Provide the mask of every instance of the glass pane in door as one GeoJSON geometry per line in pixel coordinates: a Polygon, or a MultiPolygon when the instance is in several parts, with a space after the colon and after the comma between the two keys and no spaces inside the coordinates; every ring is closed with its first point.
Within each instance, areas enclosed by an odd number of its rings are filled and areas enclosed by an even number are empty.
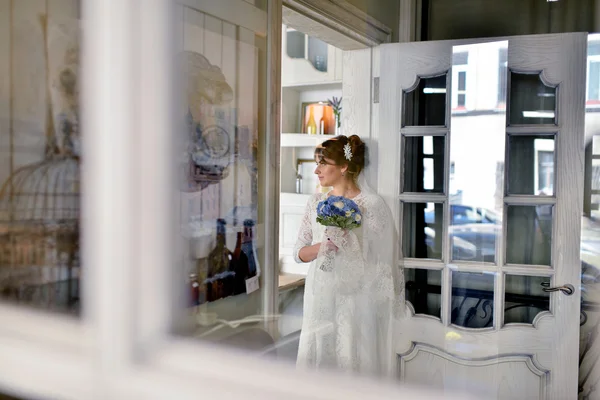
{"type": "Polygon", "coordinates": [[[508,176],[507,191],[509,195],[528,195],[551,196],[554,194],[555,171],[555,139],[553,135],[508,135],[508,176]]]}
{"type": "Polygon", "coordinates": [[[494,281],[495,273],[479,273],[452,271],[452,290],[451,313],[451,324],[469,328],[485,328],[493,326],[494,301],[494,281]]]}
{"type": "Polygon", "coordinates": [[[556,124],[556,96],[557,92],[556,87],[546,85],[539,74],[523,74],[510,71],[510,125],[556,124]]]}
{"type": "Polygon", "coordinates": [[[447,75],[443,74],[435,77],[426,77],[418,78],[418,84],[413,90],[403,92],[403,126],[446,126],[447,82],[447,75]]]}
{"type": "Polygon", "coordinates": [[[506,262],[509,264],[518,264],[551,266],[551,255],[553,216],[553,205],[529,206],[508,205],[507,207],[506,238],[506,262]]]}
{"type": "Polygon", "coordinates": [[[452,47],[454,55],[468,54],[468,65],[464,64],[464,57],[454,57],[453,72],[459,70],[457,89],[465,82],[464,91],[467,97],[472,99],[460,110],[454,109],[451,115],[450,136],[450,152],[449,191],[450,209],[449,230],[451,251],[450,256],[453,261],[488,262],[493,264],[497,261],[496,243],[501,231],[502,222],[505,145],[505,115],[503,106],[506,100],[501,95],[499,75],[502,65],[501,53],[509,46],[506,41],[452,47]]]}
{"type": "Polygon", "coordinates": [[[507,274],[505,278],[504,313],[504,323],[523,323],[532,324],[536,316],[540,313],[549,310],[550,302],[550,294],[543,291],[542,283],[549,283],[552,279],[548,277],[513,275],[507,274]]]}
{"type": "Polygon", "coordinates": [[[442,270],[434,270],[414,268],[405,268],[406,301],[410,302],[414,310],[415,314],[427,315],[441,319],[441,296],[442,274],[442,270]]]}
{"type": "Polygon", "coordinates": [[[404,151],[404,185],[403,183],[404,192],[419,192],[442,193],[444,190],[444,170],[445,148],[445,137],[441,136],[405,136],[403,145],[404,151]]]}
{"type": "Polygon", "coordinates": [[[403,235],[402,239],[403,247],[403,257],[408,258],[433,259],[441,259],[442,249],[443,204],[439,203],[417,203],[403,202],[403,235]]]}

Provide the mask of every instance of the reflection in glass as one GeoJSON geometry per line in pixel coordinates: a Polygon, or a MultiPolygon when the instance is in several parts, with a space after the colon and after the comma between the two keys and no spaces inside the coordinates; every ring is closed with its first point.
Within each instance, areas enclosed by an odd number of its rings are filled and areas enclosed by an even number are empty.
{"type": "Polygon", "coordinates": [[[442,271],[438,270],[419,269],[407,268],[405,271],[406,293],[406,300],[412,304],[416,314],[429,315],[437,318],[441,318],[441,293],[442,271]]]}
{"type": "Polygon", "coordinates": [[[532,324],[536,316],[541,312],[549,310],[549,305],[550,295],[542,290],[542,282],[550,282],[550,277],[523,276],[516,275],[505,275],[505,290],[504,323],[525,323],[532,324]]]}
{"type": "Polygon", "coordinates": [[[551,266],[552,223],[553,211],[553,206],[549,205],[544,205],[540,206],[507,206],[507,215],[506,263],[511,264],[542,265],[551,266]]]}
{"type": "Polygon", "coordinates": [[[442,136],[420,136],[416,137],[410,136],[404,138],[404,192],[429,192],[442,193],[444,182],[444,164],[445,138],[442,136]]]}
{"type": "MultiPolygon", "coordinates": [[[[187,307],[182,317],[180,333],[250,349],[265,349],[274,343],[273,337],[263,329],[262,280],[265,276],[265,254],[263,250],[264,226],[262,219],[266,213],[258,195],[258,188],[263,187],[266,177],[260,170],[259,159],[265,148],[265,110],[267,62],[266,58],[267,38],[225,19],[218,18],[183,5],[186,16],[184,30],[181,75],[187,79],[178,121],[181,127],[178,138],[179,164],[178,222],[181,229],[181,270],[185,273],[186,281],[179,284],[187,307]],[[229,325],[223,321],[232,322],[251,317],[253,324],[229,325]]],[[[297,50],[304,52],[299,32],[287,30],[288,46],[294,47],[294,38],[298,39],[297,50]]],[[[268,2],[259,2],[257,8],[266,6],[268,2]]]]}
{"type": "Polygon", "coordinates": [[[80,150],[79,89],[80,85],[79,62],[79,22],[74,16],[78,14],[76,2],[63,2],[53,8],[53,19],[31,7],[31,2],[14,2],[14,15],[20,15],[15,26],[6,25],[7,48],[14,48],[9,59],[14,68],[2,69],[1,81],[6,82],[3,94],[12,101],[1,103],[0,112],[3,116],[0,128],[6,138],[1,142],[0,195],[0,297],[4,300],[41,308],[78,314],[80,307],[79,277],[81,268],[79,234],[80,208],[80,150]],[[31,21],[31,27],[23,26],[24,21],[31,21]]]}
{"type": "Polygon", "coordinates": [[[419,82],[416,88],[410,91],[404,91],[403,102],[403,116],[404,126],[446,126],[446,84],[447,74],[426,78],[419,78],[419,82]]]}
{"type": "Polygon", "coordinates": [[[490,210],[483,208],[458,205],[451,205],[450,233],[452,249],[452,259],[456,261],[464,261],[495,262],[496,242],[496,238],[501,228],[501,223],[499,215],[490,210]]]}
{"type": "Polygon", "coordinates": [[[506,89],[498,78],[504,62],[499,58],[503,49],[507,49],[508,41],[487,43],[458,46],[453,46],[453,55],[468,53],[468,69],[461,57],[453,57],[452,74],[457,77],[456,89],[462,88],[465,81],[464,92],[468,100],[467,107],[461,113],[453,112],[451,116],[450,145],[450,223],[449,230],[452,261],[496,262],[496,242],[501,230],[501,218],[503,210],[504,182],[505,115],[502,107],[506,101],[505,97],[506,89]],[[461,77],[462,73],[467,74],[464,82],[461,77]]]}
{"type": "Polygon", "coordinates": [[[509,156],[508,175],[508,194],[533,195],[552,196],[554,193],[554,177],[555,173],[554,156],[554,137],[546,135],[528,136],[524,136],[508,135],[509,156]]]}
{"type": "Polygon", "coordinates": [[[459,326],[471,328],[483,328],[493,326],[494,298],[494,273],[477,273],[452,271],[452,290],[451,313],[451,323],[459,326]]]}
{"type": "Polygon", "coordinates": [[[443,204],[439,203],[403,203],[403,247],[404,257],[409,258],[432,259],[441,259],[442,245],[443,209],[443,204]]]}
{"type": "Polygon", "coordinates": [[[547,86],[542,81],[540,75],[534,74],[526,74],[516,73],[511,71],[510,76],[511,81],[510,86],[510,125],[517,125],[546,124],[556,124],[556,88],[547,86]]]}

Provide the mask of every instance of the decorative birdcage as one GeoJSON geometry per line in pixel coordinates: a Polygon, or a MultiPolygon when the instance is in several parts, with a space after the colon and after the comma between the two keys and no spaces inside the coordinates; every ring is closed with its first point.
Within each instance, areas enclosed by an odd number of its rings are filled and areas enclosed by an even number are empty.
{"type": "Polygon", "coordinates": [[[21,302],[33,303],[37,306],[43,306],[63,308],[71,305],[77,300],[77,290],[76,273],[80,264],[79,257],[79,159],[68,156],[51,157],[41,162],[23,167],[14,172],[4,184],[0,192],[0,275],[4,295],[21,302]]]}
{"type": "Polygon", "coordinates": [[[78,52],[76,46],[70,45],[68,49],[60,52],[63,57],[57,70],[50,65],[47,16],[41,16],[46,48],[46,140],[45,153],[42,160],[15,169],[0,188],[0,291],[3,297],[33,306],[67,310],[78,304],[80,258],[79,253],[80,181],[77,89],[78,52]]]}

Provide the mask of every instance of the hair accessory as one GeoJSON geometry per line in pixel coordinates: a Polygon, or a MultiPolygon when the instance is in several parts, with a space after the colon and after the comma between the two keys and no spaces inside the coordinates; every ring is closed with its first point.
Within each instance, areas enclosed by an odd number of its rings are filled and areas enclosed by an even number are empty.
{"type": "Polygon", "coordinates": [[[345,158],[349,161],[351,161],[353,155],[351,151],[351,148],[349,143],[346,143],[343,148],[345,158]]]}

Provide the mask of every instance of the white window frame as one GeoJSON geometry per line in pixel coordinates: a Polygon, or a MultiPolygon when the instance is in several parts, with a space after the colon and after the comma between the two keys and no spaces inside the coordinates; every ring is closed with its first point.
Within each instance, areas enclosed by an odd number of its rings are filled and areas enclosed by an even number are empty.
{"type": "MultiPolygon", "coordinates": [[[[389,398],[436,399],[440,394],[409,388],[398,389],[376,382],[324,373],[310,374],[267,360],[171,335],[175,288],[173,274],[166,266],[175,264],[169,232],[174,232],[169,186],[174,182],[171,172],[170,136],[172,104],[169,85],[173,52],[170,18],[173,0],[82,0],[83,30],[83,123],[82,224],[84,278],[82,294],[84,298],[81,318],[46,313],[0,303],[0,391],[27,398],[102,399],[152,399],[245,398],[256,399],[311,398],[380,399],[389,398]]],[[[269,11],[243,23],[255,23],[269,33],[268,47],[278,49],[267,54],[270,66],[267,129],[272,133],[266,149],[267,190],[278,191],[280,58],[281,36],[281,0],[270,0],[269,11]]],[[[274,216],[266,218],[266,233],[274,239],[264,241],[268,252],[266,264],[276,265],[277,237],[277,196],[265,199],[274,216]]],[[[243,0],[180,0],[184,4],[205,10],[211,8],[217,13],[244,4],[243,0]]],[[[265,312],[275,311],[276,279],[264,288],[265,312]]]]}

